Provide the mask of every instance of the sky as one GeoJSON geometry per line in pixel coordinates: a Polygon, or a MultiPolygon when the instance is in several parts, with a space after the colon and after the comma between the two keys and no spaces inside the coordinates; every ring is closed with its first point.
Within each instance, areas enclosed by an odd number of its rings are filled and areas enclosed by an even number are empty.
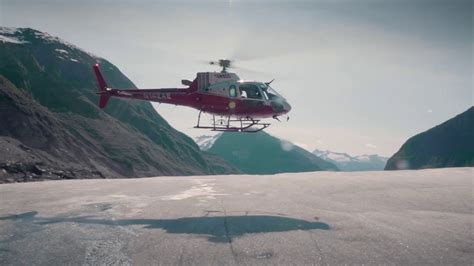
{"type": "MultiPolygon", "coordinates": [[[[243,79],[266,81],[276,79],[271,85],[286,98],[292,106],[288,123],[275,121],[266,131],[271,134],[290,141],[311,151],[316,148],[354,154],[376,154],[391,156],[410,137],[445,121],[473,106],[473,2],[468,0],[424,0],[298,1],[217,1],[83,0],[70,1],[48,0],[0,0],[0,26],[31,27],[57,36],[112,62],[140,88],[181,87],[180,79],[195,79],[196,72],[219,71],[215,66],[206,65],[206,61],[224,58],[236,58],[235,64],[242,68],[233,70],[243,79]]],[[[163,105],[154,105],[158,112],[174,127],[192,137],[213,133],[192,128],[196,122],[198,111],[189,108],[163,105]]]]}

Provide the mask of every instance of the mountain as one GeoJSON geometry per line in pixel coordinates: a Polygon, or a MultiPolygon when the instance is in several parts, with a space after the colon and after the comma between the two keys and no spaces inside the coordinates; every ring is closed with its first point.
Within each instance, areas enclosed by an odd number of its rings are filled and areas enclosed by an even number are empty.
{"type": "Polygon", "coordinates": [[[98,62],[110,86],[126,88],[135,88],[134,84],[112,64],[104,59],[86,52],[75,46],[49,34],[28,28],[12,28],[0,27],[0,142],[2,142],[0,160],[0,180],[21,180],[98,177],[133,177],[167,175],[181,175],[239,173],[237,169],[216,156],[201,151],[192,139],[172,128],[153,108],[149,102],[111,99],[104,112],[97,107],[96,82],[92,70],[92,65],[98,62]]]}
{"type": "Polygon", "coordinates": [[[445,122],[420,134],[414,136],[409,139],[401,146],[400,150],[389,159],[385,168],[387,170],[435,168],[474,166],[474,107],[470,107],[468,110],[445,122]]]}
{"type": "Polygon", "coordinates": [[[327,150],[323,151],[317,149],[312,152],[317,156],[336,165],[340,170],[345,171],[372,171],[383,170],[388,159],[388,158],[380,156],[375,154],[369,155],[363,154],[365,155],[352,156],[345,153],[332,152],[327,150]]]}
{"type": "Polygon", "coordinates": [[[204,149],[211,153],[221,157],[241,170],[242,172],[250,174],[271,174],[289,172],[303,172],[327,170],[335,171],[339,170],[335,165],[320,158],[302,148],[298,147],[287,141],[283,141],[264,132],[252,133],[242,133],[227,132],[211,137],[209,136],[197,138],[204,149]]]}

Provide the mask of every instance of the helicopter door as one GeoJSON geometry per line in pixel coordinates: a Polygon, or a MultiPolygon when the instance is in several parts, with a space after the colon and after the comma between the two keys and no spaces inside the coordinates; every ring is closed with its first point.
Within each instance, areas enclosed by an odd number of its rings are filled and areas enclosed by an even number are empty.
{"type": "Polygon", "coordinates": [[[260,108],[267,104],[264,100],[262,94],[261,90],[254,84],[244,84],[246,83],[239,85],[240,97],[243,103],[244,108],[252,109],[259,108],[260,108]]]}

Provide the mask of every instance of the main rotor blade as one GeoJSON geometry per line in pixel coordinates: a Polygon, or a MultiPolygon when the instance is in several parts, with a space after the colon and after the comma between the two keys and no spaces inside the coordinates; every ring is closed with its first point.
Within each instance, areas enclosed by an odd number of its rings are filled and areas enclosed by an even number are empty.
{"type": "Polygon", "coordinates": [[[243,67],[237,66],[234,63],[231,68],[246,72],[255,74],[267,76],[271,76],[271,73],[265,72],[266,71],[257,70],[250,68],[243,67]]]}

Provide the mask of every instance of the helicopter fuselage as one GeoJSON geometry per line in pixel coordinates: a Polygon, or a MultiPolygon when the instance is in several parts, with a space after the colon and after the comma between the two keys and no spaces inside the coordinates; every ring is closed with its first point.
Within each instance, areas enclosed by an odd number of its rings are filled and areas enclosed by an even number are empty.
{"type": "Polygon", "coordinates": [[[178,105],[194,108],[203,112],[223,116],[240,118],[255,119],[272,117],[276,118],[289,112],[291,108],[287,101],[266,83],[253,81],[242,81],[236,74],[232,73],[205,72],[197,74],[197,78],[186,88],[137,89],[124,89],[108,88],[99,70],[98,65],[94,65],[94,69],[99,83],[101,98],[99,104],[100,108],[104,108],[109,98],[114,97],[143,100],[154,102],[178,105]]]}

